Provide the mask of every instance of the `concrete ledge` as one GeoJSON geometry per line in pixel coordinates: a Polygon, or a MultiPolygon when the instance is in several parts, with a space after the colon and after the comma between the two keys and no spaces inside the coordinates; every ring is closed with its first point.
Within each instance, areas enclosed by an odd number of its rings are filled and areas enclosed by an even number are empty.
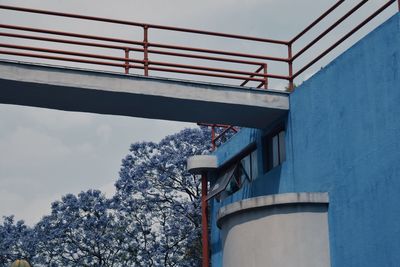
{"type": "Polygon", "coordinates": [[[214,155],[198,155],[190,157],[187,160],[187,171],[193,174],[199,174],[204,171],[207,171],[214,170],[218,167],[217,164],[217,157],[214,155]]]}
{"type": "Polygon", "coordinates": [[[40,107],[71,111],[150,118],[190,122],[218,123],[253,128],[265,128],[272,122],[286,115],[289,109],[288,93],[259,89],[200,82],[169,79],[89,70],[0,60],[0,103],[40,107]]]}
{"type": "Polygon", "coordinates": [[[328,193],[314,192],[304,192],[300,193],[288,193],[272,195],[264,196],[242,200],[228,205],[220,208],[218,212],[217,219],[217,224],[219,228],[221,228],[222,220],[229,216],[249,210],[271,206],[287,204],[312,203],[329,203],[329,198],[328,193]]]}

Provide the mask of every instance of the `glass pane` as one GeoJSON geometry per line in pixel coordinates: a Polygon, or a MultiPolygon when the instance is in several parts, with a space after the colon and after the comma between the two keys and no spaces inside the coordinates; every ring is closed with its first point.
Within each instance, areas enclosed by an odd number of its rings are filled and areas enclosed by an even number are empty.
{"type": "Polygon", "coordinates": [[[223,173],[222,174],[211,188],[209,192],[208,191],[207,199],[209,199],[215,196],[220,193],[227,188],[228,185],[230,181],[233,177],[236,170],[237,168],[238,170],[238,165],[234,165],[228,169],[223,173]]]}
{"type": "Polygon", "coordinates": [[[279,134],[279,145],[280,163],[284,162],[286,159],[286,154],[285,137],[285,131],[281,131],[279,134]]]}
{"type": "Polygon", "coordinates": [[[273,162],[272,167],[275,167],[279,165],[279,152],[278,141],[278,137],[277,135],[272,138],[272,164],[273,162]]]}
{"type": "Polygon", "coordinates": [[[258,176],[258,159],[257,154],[258,150],[256,148],[251,154],[251,177],[253,180],[257,178],[258,176]]]}
{"type": "MultiPolygon", "coordinates": [[[[250,155],[247,155],[246,157],[241,160],[242,165],[244,169],[246,172],[246,173],[250,179],[252,179],[251,172],[251,159],[250,155]]],[[[241,177],[244,179],[246,179],[246,177],[241,177]]]]}

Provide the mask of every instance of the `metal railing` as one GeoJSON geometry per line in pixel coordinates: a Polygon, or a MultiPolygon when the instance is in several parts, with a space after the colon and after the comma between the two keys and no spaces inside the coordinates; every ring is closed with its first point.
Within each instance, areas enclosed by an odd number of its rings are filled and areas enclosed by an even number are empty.
{"type": "Polygon", "coordinates": [[[38,28],[6,24],[0,24],[0,28],[9,30],[0,33],[4,37],[41,41],[49,43],[59,43],[80,46],[101,48],[121,51],[121,56],[114,56],[102,54],[97,54],[33,46],[20,45],[0,42],[0,47],[5,48],[0,50],[0,54],[36,58],[118,67],[122,68],[127,75],[131,69],[141,69],[145,76],[149,76],[150,71],[196,75],[242,81],[241,86],[245,86],[250,82],[257,82],[256,87],[268,89],[268,79],[287,80],[290,92],[294,87],[294,80],[321,59],[393,4],[397,2],[400,11],[400,0],[389,0],[346,34],[297,70],[294,70],[293,64],[324,37],[368,2],[368,0],[362,0],[325,30],[294,54],[293,45],[346,1],[340,0],[293,38],[287,41],[215,32],[151,24],[58,12],[4,5],[0,5],[0,9],[84,20],[139,27],[143,30],[143,40],[137,40],[123,39],[38,28]],[[261,54],[243,53],[224,50],[214,50],[206,48],[175,45],[150,41],[149,32],[153,29],[174,32],[234,39],[249,42],[256,42],[264,44],[272,44],[286,47],[288,56],[282,57],[261,54]],[[177,59],[188,58],[213,62],[218,62],[255,67],[256,71],[246,71],[241,68],[216,68],[214,64],[200,65],[179,64],[177,59]],[[288,68],[287,73],[283,74],[270,73],[267,64],[272,61],[287,64],[288,68]],[[170,57],[176,60],[168,61],[158,61],[150,59],[156,54],[170,57]],[[139,53],[132,57],[131,52],[139,53]]]}

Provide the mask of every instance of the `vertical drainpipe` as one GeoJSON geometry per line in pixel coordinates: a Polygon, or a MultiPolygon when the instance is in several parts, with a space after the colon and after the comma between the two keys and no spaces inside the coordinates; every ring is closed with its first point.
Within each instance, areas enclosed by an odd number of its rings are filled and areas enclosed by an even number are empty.
{"type": "Polygon", "coordinates": [[[209,267],[210,265],[209,245],[208,228],[208,210],[207,212],[208,204],[207,200],[208,182],[208,174],[213,171],[217,170],[217,159],[215,155],[198,155],[187,158],[187,168],[188,172],[194,175],[201,175],[201,210],[202,244],[202,267],[209,267]]]}

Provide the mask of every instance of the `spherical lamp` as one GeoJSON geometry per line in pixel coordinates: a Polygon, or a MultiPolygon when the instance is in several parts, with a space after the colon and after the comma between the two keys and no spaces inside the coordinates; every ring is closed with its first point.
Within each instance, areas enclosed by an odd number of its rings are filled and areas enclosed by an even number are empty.
{"type": "Polygon", "coordinates": [[[29,261],[23,260],[18,260],[14,261],[11,265],[11,267],[31,267],[31,265],[27,262],[29,261]]]}

